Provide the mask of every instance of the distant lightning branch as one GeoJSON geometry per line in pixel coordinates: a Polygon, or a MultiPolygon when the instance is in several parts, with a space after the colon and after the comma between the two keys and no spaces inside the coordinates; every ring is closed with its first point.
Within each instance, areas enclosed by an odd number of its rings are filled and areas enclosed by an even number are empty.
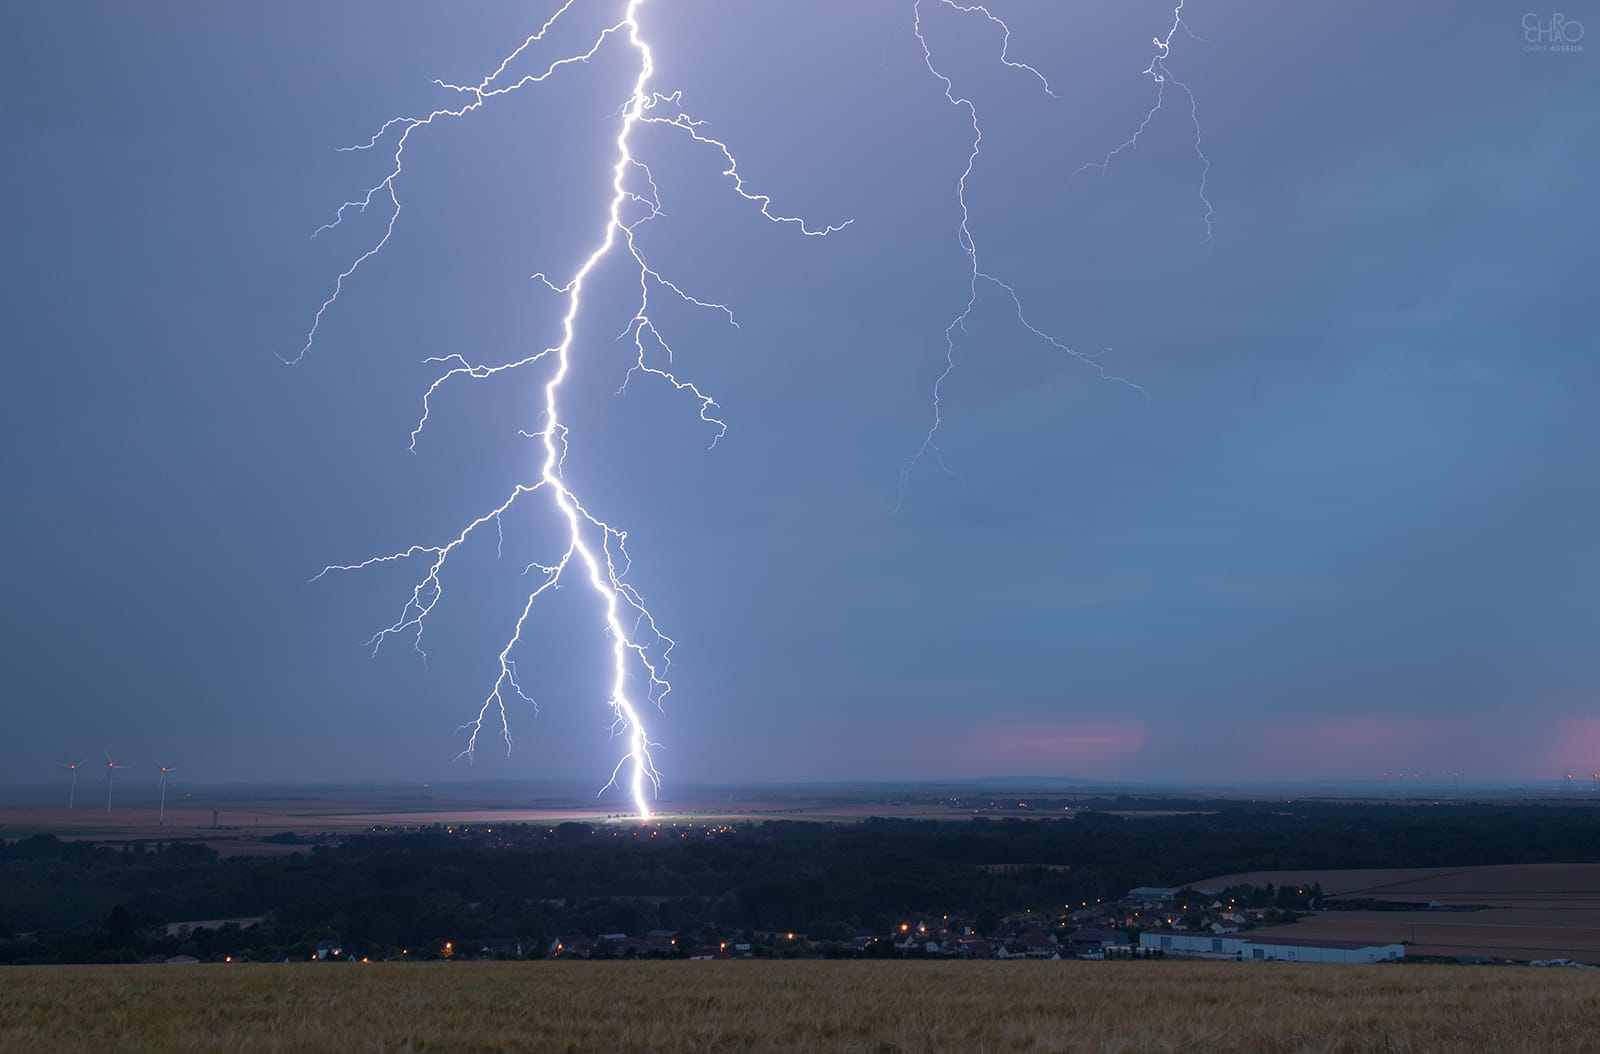
{"type": "Polygon", "coordinates": [[[324,317],[357,271],[391,241],[402,207],[397,188],[411,136],[427,125],[467,116],[496,98],[544,82],[567,66],[587,62],[611,42],[622,42],[637,54],[637,75],[627,98],[620,107],[609,206],[594,248],[564,283],[540,273],[532,276],[565,302],[559,342],[507,363],[483,364],[456,353],[425,360],[443,369],[423,395],[421,414],[411,434],[412,451],[429,420],[434,396],[442,386],[459,379],[482,380],[542,363],[546,366],[540,431],[522,435],[541,441],[543,456],[538,473],[443,544],[415,546],[355,563],[325,567],[318,575],[418,560],[427,565],[395,620],[367,641],[375,651],[391,637],[408,637],[421,654],[424,625],[442,598],[448,560],[491,522],[502,540],[503,517],[536,493],[548,499],[565,531],[564,549],[551,561],[528,564],[524,572],[534,583],[498,656],[498,673],[472,720],[462,727],[468,738],[462,755],[472,758],[487,721],[495,721],[508,750],[511,746],[508,707],[514,699],[535,705],[519,673],[518,657],[534,602],[575,574],[597,601],[611,646],[609,704],[613,735],[625,745],[605,787],[626,787],[641,820],[651,817],[646,788],[659,789],[660,776],[650,754],[653,748],[640,711],[644,701],[659,706],[672,689],[667,677],[675,642],[658,627],[641,594],[626,580],[631,564],[624,532],[601,518],[581,501],[563,474],[569,434],[557,402],[575,353],[575,334],[587,281],[601,262],[619,251],[627,254],[638,275],[637,307],[621,333],[633,344],[633,360],[622,383],[641,373],[658,379],[696,403],[699,417],[714,429],[712,445],[727,432],[713,398],[673,370],[673,349],[650,314],[654,298],[666,297],[734,319],[728,306],[693,296],[651,266],[637,236],[642,225],[661,215],[660,195],[649,166],[634,153],[634,133],[644,124],[678,131],[717,154],[735,193],[758,209],[764,219],[814,237],[833,233],[849,223],[816,227],[797,217],[773,212],[771,197],[749,190],[730,146],[706,132],[707,124],[684,111],[681,94],[651,90],[654,61],[637,16],[648,0],[628,0],[620,18],[597,33],[585,50],[548,61],[541,71],[510,80],[507,69],[543,40],[577,1],[568,0],[477,85],[436,83],[467,98],[460,107],[436,109],[424,117],[390,119],[366,142],[346,149],[369,151],[394,136],[392,165],[386,176],[357,199],[344,203],[317,235],[378,203],[389,212],[380,238],[338,275],[331,293],[317,310],[296,363],[312,350],[324,317]]]}
{"type": "Polygon", "coordinates": [[[1173,11],[1173,23],[1164,36],[1152,38],[1157,51],[1142,75],[1151,77],[1157,88],[1155,100],[1129,138],[1108,152],[1101,160],[1087,163],[1077,169],[1078,174],[1092,168],[1105,172],[1116,158],[1126,151],[1136,150],[1144,133],[1157,113],[1163,110],[1166,86],[1170,83],[1182,91],[1188,100],[1190,121],[1193,131],[1193,148],[1200,167],[1198,194],[1202,207],[1206,241],[1210,242],[1213,232],[1213,207],[1207,195],[1210,162],[1203,149],[1196,97],[1188,85],[1174,76],[1167,65],[1171,52],[1173,39],[1180,29],[1194,40],[1204,39],[1195,35],[1183,18],[1184,0],[1179,0],[1173,11]]]}
{"type": "MultiPolygon", "coordinates": [[[[932,421],[919,447],[903,462],[900,480],[900,504],[914,469],[929,456],[947,471],[937,439],[943,420],[944,389],[956,368],[957,331],[968,333],[967,324],[978,304],[982,288],[998,289],[1008,303],[1019,325],[1034,338],[1090,367],[1103,379],[1120,383],[1146,395],[1143,386],[1109,371],[1101,360],[1107,349],[1096,352],[1080,352],[1030,321],[1015,287],[983,267],[972,227],[966,187],[981,154],[983,131],[975,102],[958,92],[952,80],[939,66],[923,30],[923,0],[913,0],[912,29],[928,72],[937,80],[949,105],[965,112],[973,134],[965,166],[957,180],[956,197],[960,215],[956,241],[968,262],[967,294],[961,310],[944,329],[945,361],[932,389],[932,421]]],[[[1140,137],[1162,105],[1165,86],[1170,80],[1187,94],[1195,132],[1194,145],[1202,165],[1200,190],[1207,240],[1211,237],[1212,207],[1204,192],[1209,163],[1202,151],[1196,101],[1192,90],[1172,76],[1166,65],[1173,37],[1180,28],[1192,35],[1182,17],[1183,0],[1174,8],[1174,23],[1165,36],[1153,39],[1158,51],[1145,72],[1157,85],[1157,98],[1130,139],[1108,153],[1104,159],[1082,167],[1105,170],[1119,153],[1136,148],[1140,137]]],[[[967,4],[952,0],[936,0],[940,4],[960,13],[980,15],[1002,31],[1000,60],[1003,65],[1031,76],[1052,99],[1057,97],[1043,73],[1033,66],[1010,58],[1011,28],[982,4],[967,4]]]]}

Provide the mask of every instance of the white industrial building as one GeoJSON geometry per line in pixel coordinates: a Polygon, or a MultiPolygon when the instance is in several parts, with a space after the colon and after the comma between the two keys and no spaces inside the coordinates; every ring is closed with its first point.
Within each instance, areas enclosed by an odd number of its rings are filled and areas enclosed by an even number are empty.
{"type": "Polygon", "coordinates": [[[1254,961],[1273,961],[1371,963],[1404,958],[1405,950],[1402,944],[1374,945],[1353,941],[1306,939],[1267,934],[1257,938],[1174,933],[1150,933],[1141,935],[1140,946],[1180,954],[1254,961]]]}

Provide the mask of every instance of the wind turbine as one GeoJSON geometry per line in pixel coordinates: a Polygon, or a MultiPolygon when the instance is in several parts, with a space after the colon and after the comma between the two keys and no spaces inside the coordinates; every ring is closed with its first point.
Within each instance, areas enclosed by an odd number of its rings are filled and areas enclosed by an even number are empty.
{"type": "Polygon", "coordinates": [[[161,789],[160,810],[158,822],[158,826],[164,826],[165,798],[165,789],[168,775],[176,766],[160,766],[161,780],[161,789]]]}
{"type": "Polygon", "coordinates": [[[107,813],[111,813],[112,791],[114,784],[114,772],[118,766],[111,758],[108,752],[106,753],[107,763],[106,771],[104,779],[107,781],[107,800],[106,809],[107,813]]]}
{"type": "Polygon", "coordinates": [[[71,783],[69,793],[69,809],[75,808],[75,793],[78,770],[82,763],[82,760],[72,763],[60,763],[61,767],[65,767],[69,769],[71,773],[71,783]]]}

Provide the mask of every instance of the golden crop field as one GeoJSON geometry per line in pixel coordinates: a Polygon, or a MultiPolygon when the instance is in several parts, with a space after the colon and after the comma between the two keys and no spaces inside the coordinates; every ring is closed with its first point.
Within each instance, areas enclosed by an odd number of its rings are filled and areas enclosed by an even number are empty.
{"type": "Polygon", "coordinates": [[[1305,965],[1176,962],[681,962],[322,964],[0,968],[0,1051],[255,1052],[326,1050],[401,1052],[599,1051],[671,1054],[753,1051],[885,1054],[932,1052],[1117,1052],[1594,1051],[1600,1043],[1600,974],[1588,971],[1499,967],[1305,965]]]}

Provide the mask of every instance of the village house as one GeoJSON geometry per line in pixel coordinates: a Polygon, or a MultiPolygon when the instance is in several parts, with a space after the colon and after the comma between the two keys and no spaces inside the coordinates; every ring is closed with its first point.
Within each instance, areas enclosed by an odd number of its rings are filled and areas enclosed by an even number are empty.
{"type": "Polygon", "coordinates": [[[1181,891],[1181,887],[1140,887],[1130,889],[1125,900],[1143,910],[1164,909],[1172,904],[1173,900],[1181,891]]]}
{"type": "Polygon", "coordinates": [[[558,938],[552,942],[548,950],[548,956],[556,958],[581,959],[588,959],[591,954],[592,947],[588,939],[580,934],[570,934],[558,938]]]}
{"type": "Polygon", "coordinates": [[[1093,927],[1086,927],[1068,935],[1065,939],[1065,951],[1069,954],[1078,956],[1089,955],[1102,955],[1107,949],[1128,946],[1131,942],[1126,932],[1121,930],[1093,927]]]}
{"type": "Polygon", "coordinates": [[[678,931],[665,929],[651,929],[645,935],[645,941],[650,951],[665,954],[673,954],[677,949],[678,931]]]}

